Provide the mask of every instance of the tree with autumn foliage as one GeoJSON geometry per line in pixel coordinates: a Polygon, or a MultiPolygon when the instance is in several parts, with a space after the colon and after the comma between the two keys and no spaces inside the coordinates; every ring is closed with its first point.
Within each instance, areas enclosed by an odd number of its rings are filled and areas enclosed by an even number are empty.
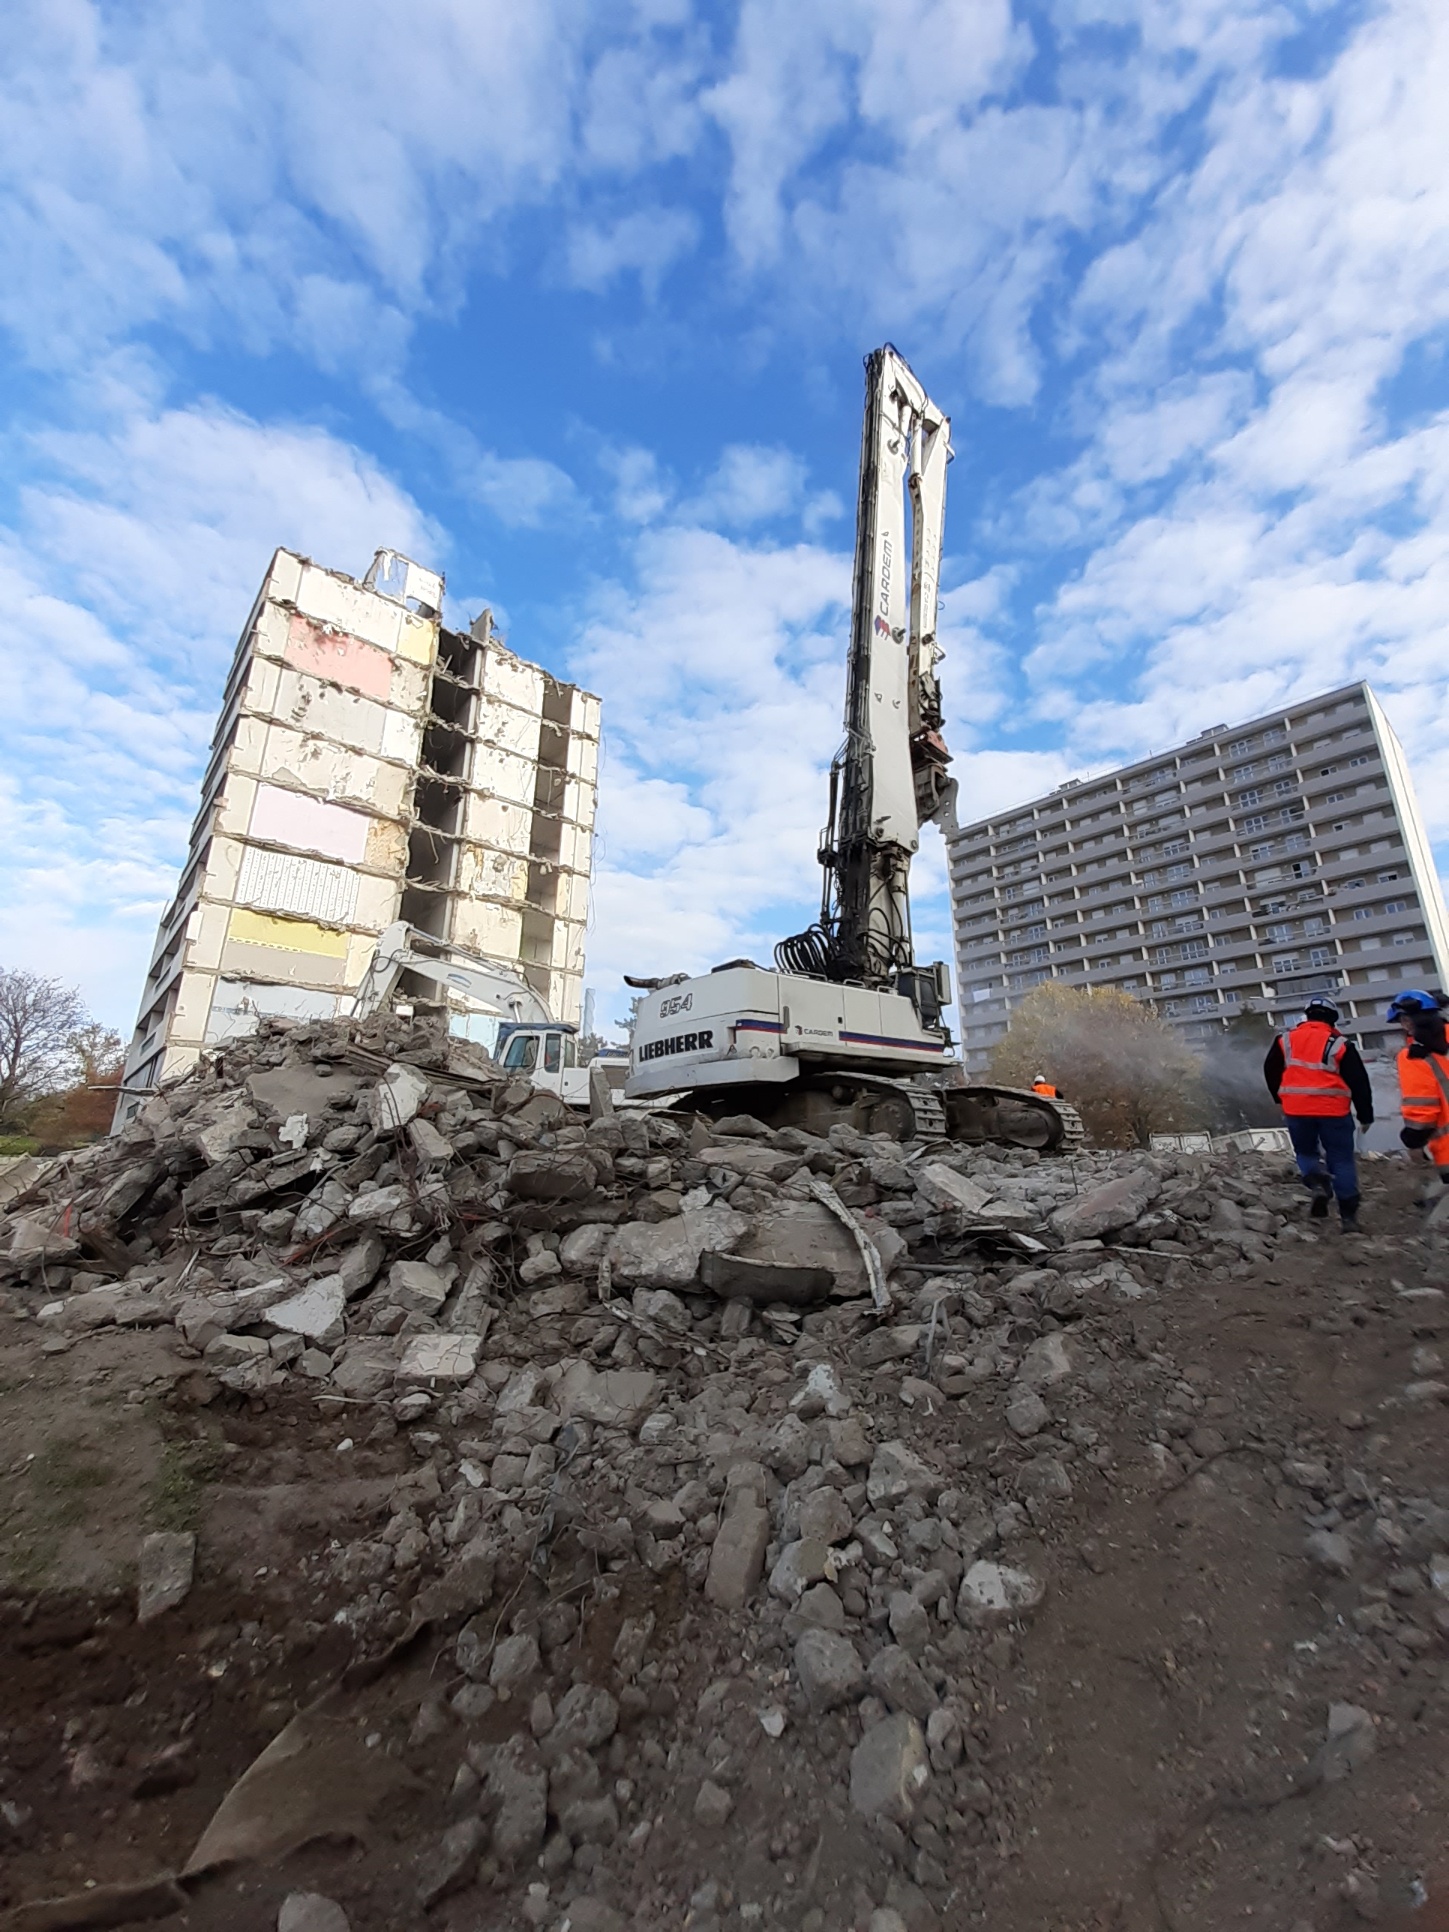
{"type": "Polygon", "coordinates": [[[992,1052],[991,1079],[1001,1084],[1028,1087],[1040,1072],[1079,1110],[1090,1140],[1105,1146],[1147,1145],[1152,1133],[1184,1131],[1204,1126],[1212,1116],[1201,1063],[1181,1037],[1148,1006],[1117,990],[1075,988],[1058,981],[1045,981],[1030,991],[1014,1009],[1007,1033],[992,1052]]]}
{"type": "Polygon", "coordinates": [[[93,1021],[77,991],[58,980],[25,971],[0,968],[0,1133],[40,1142],[45,1148],[80,1145],[108,1131],[114,1111],[124,1055],[119,1035],[93,1021]]]}
{"type": "Polygon", "coordinates": [[[115,1111],[124,1063],[124,1046],[118,1033],[92,1021],[75,1031],[67,1043],[68,1062],[57,1090],[38,1101],[29,1111],[28,1128],[45,1149],[63,1149],[85,1144],[109,1132],[115,1111]]]}

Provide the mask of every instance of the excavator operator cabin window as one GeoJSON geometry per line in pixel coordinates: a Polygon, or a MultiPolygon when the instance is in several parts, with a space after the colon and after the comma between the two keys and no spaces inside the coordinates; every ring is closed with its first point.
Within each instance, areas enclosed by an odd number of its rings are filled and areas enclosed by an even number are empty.
{"type": "Polygon", "coordinates": [[[560,1071],[562,1063],[561,1036],[556,1033],[548,1033],[544,1039],[544,1070],[551,1073],[560,1071]]]}
{"type": "Polygon", "coordinates": [[[531,1034],[514,1035],[509,1042],[504,1055],[503,1065],[506,1069],[516,1071],[530,1071],[536,1066],[538,1038],[531,1034]]]}
{"type": "Polygon", "coordinates": [[[575,1036],[568,1035],[564,1037],[564,1068],[573,1068],[578,1065],[577,1044],[575,1036]]]}

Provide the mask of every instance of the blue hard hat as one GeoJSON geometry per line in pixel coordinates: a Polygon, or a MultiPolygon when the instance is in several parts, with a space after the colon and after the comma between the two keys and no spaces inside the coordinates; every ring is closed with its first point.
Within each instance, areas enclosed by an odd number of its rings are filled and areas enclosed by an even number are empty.
{"type": "Polygon", "coordinates": [[[1398,994],[1390,1004],[1385,1017],[1391,1022],[1415,1013],[1438,1013],[1441,1003],[1439,998],[1421,989],[1409,989],[1398,994]]]}

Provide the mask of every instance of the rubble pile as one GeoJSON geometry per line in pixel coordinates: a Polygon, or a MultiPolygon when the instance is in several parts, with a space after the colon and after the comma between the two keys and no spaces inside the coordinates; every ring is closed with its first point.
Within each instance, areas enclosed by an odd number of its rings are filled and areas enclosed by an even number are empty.
{"type": "MultiPolygon", "coordinates": [[[[0,1222],[0,1285],[57,1354],[108,1328],[169,1328],[196,1400],[279,1417],[296,1401],[348,1428],[343,1448],[406,1444],[410,1459],[362,1529],[317,1537],[300,1562],[299,1596],[332,1605],[365,1653],[424,1634],[435,1647],[424,1696],[373,1734],[436,1793],[436,1815],[409,1859],[410,1910],[426,1915],[492,1887],[531,1925],[594,1932],[685,1922],[696,1932],[758,1922],[890,1932],[947,1922],[1025,1822],[992,1747],[1024,1630],[1079,1566],[1098,1567],[1092,1520],[1124,1481],[1169,1494],[1246,1444],[1267,1463],[1321,1570],[1353,1568],[1349,1519],[1369,1508],[1304,1440],[1245,1423],[1237,1396],[1171,1356],[1163,1309],[1197,1283],[1246,1279],[1313,1235],[1290,1171],[1253,1158],[1098,1152],[1055,1161],[1021,1150],[903,1145],[838,1127],[824,1138],[755,1121],[622,1111],[587,1120],[431,1029],[391,1020],[270,1028],[150,1100],[125,1132],[56,1166],[0,1222]]],[[[1362,1629],[1416,1656],[1438,1639],[1434,1596],[1388,1583],[1362,1629]]],[[[157,1548],[149,1615],[185,1595],[188,1551],[157,1548]]],[[[1443,1531],[1428,1502],[1406,1508],[1397,1547],[1443,1531]]],[[[1333,1764],[1364,1745],[1356,1714],[1324,1748],[1333,1764]]],[[[1414,1402],[1444,1391],[1428,1349],[1414,1402]]]]}

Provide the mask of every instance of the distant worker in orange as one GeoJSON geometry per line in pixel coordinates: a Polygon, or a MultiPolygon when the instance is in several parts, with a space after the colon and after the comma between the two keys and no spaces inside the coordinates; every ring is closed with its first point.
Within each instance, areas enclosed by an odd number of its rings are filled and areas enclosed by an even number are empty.
{"type": "Polygon", "coordinates": [[[1403,1125],[1400,1140],[1410,1150],[1425,1150],[1437,1168],[1441,1183],[1449,1184],[1449,1039],[1446,1035],[1444,996],[1415,989],[1400,993],[1389,1006],[1386,1017],[1403,1028],[1407,1041],[1397,1056],[1403,1125]]]}
{"type": "Polygon", "coordinates": [[[1356,1047],[1336,1029],[1340,1011],[1333,999],[1321,994],[1309,1000],[1300,1023],[1274,1041],[1264,1061],[1264,1076],[1270,1092],[1283,1110],[1300,1174],[1312,1195],[1310,1218],[1327,1218],[1330,1197],[1337,1199],[1343,1233],[1357,1233],[1360,1196],[1354,1152],[1353,1113],[1365,1129],[1373,1122],[1372,1090],[1366,1069],[1356,1047]]]}
{"type": "Polygon", "coordinates": [[[1054,1098],[1061,1098],[1062,1096],[1057,1086],[1050,1081],[1044,1073],[1038,1072],[1034,1077],[1032,1083],[1032,1090],[1045,1097],[1054,1098]]]}

